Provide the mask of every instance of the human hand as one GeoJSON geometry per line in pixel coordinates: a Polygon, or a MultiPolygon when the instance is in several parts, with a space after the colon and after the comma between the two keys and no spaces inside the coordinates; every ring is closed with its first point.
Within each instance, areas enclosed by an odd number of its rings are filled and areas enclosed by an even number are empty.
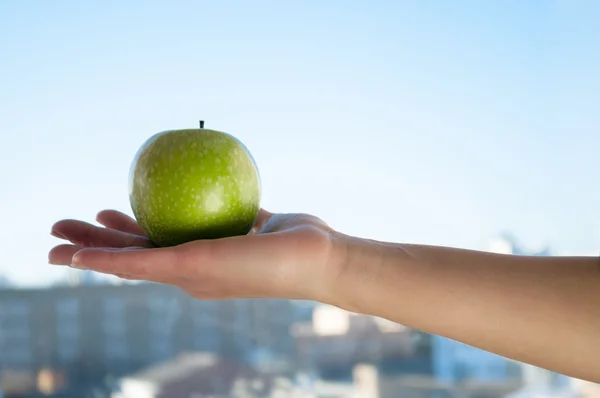
{"type": "Polygon", "coordinates": [[[294,299],[307,299],[326,302],[331,283],[336,279],[337,259],[332,229],[320,219],[306,214],[274,214],[262,209],[252,230],[248,235],[211,240],[199,240],[172,247],[155,247],[134,219],[116,210],[103,210],[96,217],[102,228],[80,220],[62,220],[53,225],[51,235],[71,243],[55,246],[49,253],[49,263],[57,265],[68,265],[75,268],[91,270],[133,280],[143,280],[173,285],[182,289],[195,298],[206,299],[276,297],[294,299]]]}

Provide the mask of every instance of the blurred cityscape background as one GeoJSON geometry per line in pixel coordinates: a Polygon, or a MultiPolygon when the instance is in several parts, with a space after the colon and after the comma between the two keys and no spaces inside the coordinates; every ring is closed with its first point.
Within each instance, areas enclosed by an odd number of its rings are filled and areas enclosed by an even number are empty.
{"type": "MultiPolygon", "coordinates": [[[[310,302],[269,299],[206,301],[192,299],[180,290],[166,285],[110,280],[90,271],[73,270],[65,280],[46,288],[25,289],[13,288],[5,278],[0,293],[0,385],[3,397],[38,398],[242,398],[246,397],[361,398],[453,398],[600,397],[600,386],[520,363],[445,338],[425,334],[382,319],[350,313],[337,308],[310,302]]],[[[490,241],[489,250],[511,254],[549,255],[551,251],[526,252],[507,236],[490,241]]]]}
{"type": "Polygon", "coordinates": [[[125,283],[115,278],[46,265],[47,252],[59,241],[49,234],[52,223],[67,217],[92,221],[96,212],[110,207],[131,214],[126,179],[135,152],[148,137],[162,130],[195,127],[201,118],[209,127],[234,134],[250,149],[260,169],[263,192],[262,205],[272,212],[306,212],[320,217],[338,231],[371,239],[540,255],[598,255],[600,242],[600,170],[597,153],[600,146],[600,2],[593,0],[474,1],[470,0],[307,0],[299,2],[274,0],[128,0],[86,1],[0,0],[0,315],[0,398],[278,398],[507,398],[600,397],[597,386],[502,358],[458,343],[376,319],[309,302],[269,300],[194,301],[173,287],[146,283],[125,283]]]}

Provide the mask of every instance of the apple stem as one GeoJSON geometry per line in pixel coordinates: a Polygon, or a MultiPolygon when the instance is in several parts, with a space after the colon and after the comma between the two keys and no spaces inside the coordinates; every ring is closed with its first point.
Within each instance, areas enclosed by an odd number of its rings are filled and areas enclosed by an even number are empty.
{"type": "Polygon", "coordinates": [[[201,129],[205,128],[204,127],[204,121],[202,120],[200,120],[199,123],[201,129]]]}

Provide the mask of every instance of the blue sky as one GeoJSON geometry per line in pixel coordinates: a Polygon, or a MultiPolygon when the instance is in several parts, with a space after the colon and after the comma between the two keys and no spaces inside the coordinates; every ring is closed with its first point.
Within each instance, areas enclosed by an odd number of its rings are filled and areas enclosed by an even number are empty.
{"type": "Polygon", "coordinates": [[[314,213],[345,233],[385,240],[484,248],[488,238],[507,230],[529,245],[551,244],[557,253],[589,254],[600,250],[600,171],[597,154],[600,147],[600,74],[600,3],[592,1],[374,1],[283,2],[279,1],[127,1],[85,2],[63,1],[0,2],[0,168],[3,177],[0,204],[2,255],[0,271],[21,284],[44,284],[62,276],[66,270],[47,265],[46,252],[58,241],[48,235],[53,222],[66,216],[91,220],[103,208],[118,208],[131,214],[127,196],[127,175],[134,153],[147,137],[161,130],[196,126],[204,118],[206,126],[234,134],[250,148],[260,168],[264,191],[263,206],[273,211],[314,213]]]}

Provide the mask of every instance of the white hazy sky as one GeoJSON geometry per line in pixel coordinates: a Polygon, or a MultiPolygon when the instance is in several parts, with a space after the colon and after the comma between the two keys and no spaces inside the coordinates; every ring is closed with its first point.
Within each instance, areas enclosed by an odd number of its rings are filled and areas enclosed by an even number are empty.
{"type": "Polygon", "coordinates": [[[388,1],[358,2],[341,0],[293,2],[271,1],[117,1],[89,2],[61,1],[0,2],[0,92],[1,248],[0,272],[21,284],[44,284],[63,276],[65,269],[47,265],[47,251],[58,241],[48,235],[53,222],[67,216],[91,220],[103,208],[118,208],[131,214],[127,194],[127,175],[133,155],[146,138],[161,130],[196,126],[198,119],[206,119],[206,126],[234,134],[250,148],[261,170],[265,207],[273,211],[314,213],[346,233],[377,239],[482,248],[489,237],[508,230],[529,245],[550,244],[559,253],[587,253],[600,250],[600,170],[598,166],[600,114],[600,2],[590,1],[388,1]]]}

